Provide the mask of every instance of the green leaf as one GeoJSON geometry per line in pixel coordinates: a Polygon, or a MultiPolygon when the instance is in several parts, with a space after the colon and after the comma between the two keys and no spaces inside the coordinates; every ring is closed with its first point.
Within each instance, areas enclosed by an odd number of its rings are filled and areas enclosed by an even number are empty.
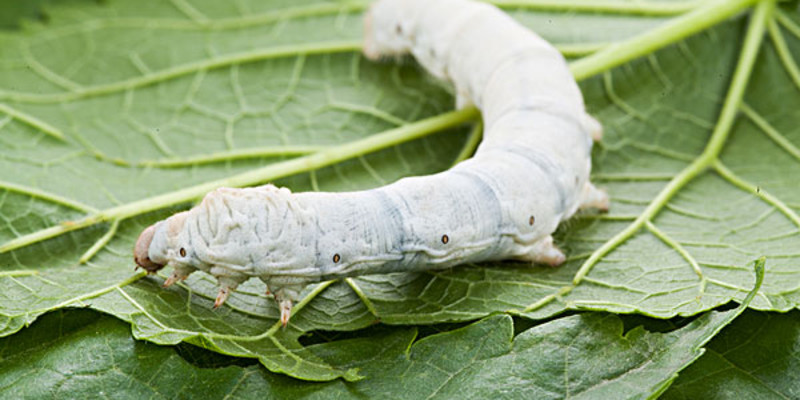
{"type": "Polygon", "coordinates": [[[623,323],[617,315],[589,313],[562,318],[533,327],[514,337],[513,319],[506,315],[491,316],[463,328],[426,337],[411,345],[416,333],[415,329],[399,329],[369,337],[308,346],[307,350],[335,365],[362,367],[366,378],[358,382],[299,383],[289,378],[269,373],[255,366],[218,366],[211,368],[189,364],[171,349],[131,340],[125,326],[112,318],[83,310],[52,313],[20,335],[0,340],[0,394],[4,397],[95,397],[113,393],[114,397],[261,397],[296,398],[305,395],[328,398],[368,398],[387,397],[422,398],[487,397],[524,398],[644,398],[660,392],[675,378],[677,372],[702,354],[702,346],[744,310],[755,295],[763,278],[762,258],[757,285],[740,308],[724,312],[709,312],[684,327],[668,333],[649,333],[640,326],[623,334],[623,323]]]}
{"type": "MultiPolygon", "coordinates": [[[[23,333],[0,340],[0,396],[7,398],[89,398],[104,397],[127,398],[222,398],[227,395],[246,397],[283,398],[312,394],[320,389],[315,384],[301,384],[295,379],[267,372],[262,366],[231,363],[228,359],[213,359],[206,353],[192,359],[194,363],[187,362],[176,349],[134,340],[130,337],[128,325],[112,317],[85,310],[65,310],[46,315],[23,333]]],[[[353,355],[361,357],[362,362],[368,362],[385,349],[406,346],[414,336],[413,330],[405,329],[378,337],[357,341],[358,346],[349,348],[353,355]]],[[[339,381],[329,385],[330,389],[343,386],[339,381]]],[[[325,344],[311,347],[324,351],[325,344]]],[[[184,349],[183,353],[197,354],[196,351],[184,349]]]]}
{"type": "Polygon", "coordinates": [[[704,355],[683,372],[662,398],[667,399],[692,399],[696,398],[713,399],[736,398],[783,399],[800,397],[797,385],[800,375],[797,358],[797,349],[800,342],[800,319],[797,311],[781,314],[747,311],[710,342],[704,355]]]}
{"type": "Polygon", "coordinates": [[[288,329],[278,329],[275,305],[256,281],[244,285],[222,310],[210,311],[215,282],[203,274],[167,291],[159,287],[163,278],[132,273],[132,244],[143,227],[191,204],[213,187],[254,185],[274,180],[295,190],[353,190],[379,186],[405,176],[439,172],[473,149],[467,123],[477,119],[475,110],[453,112],[451,95],[412,63],[369,63],[358,54],[363,4],[346,2],[181,1],[148,3],[118,0],[52,4],[46,24],[27,23],[21,32],[0,32],[0,335],[12,335],[44,313],[70,306],[89,306],[131,322],[135,337],[161,344],[192,343],[222,353],[258,359],[270,369],[309,379],[360,378],[354,368],[331,364],[301,345],[298,338],[312,330],[356,330],[374,323],[415,324],[474,320],[500,311],[540,319],[578,308],[666,317],[693,315],[744,297],[751,284],[748,261],[765,254],[769,261],[764,285],[751,307],[785,312],[798,306],[799,191],[793,178],[800,169],[798,116],[800,77],[793,55],[800,51],[800,19],[793,5],[774,9],[768,0],[716,0],[700,3],[620,2],[504,3],[515,17],[544,35],[573,57],[591,54],[572,62],[590,110],[605,124],[606,136],[594,153],[594,180],[609,191],[614,206],[608,215],[581,215],[560,229],[558,242],[571,256],[566,266],[554,269],[507,263],[486,263],[430,273],[361,277],[309,288],[288,329]]]}
{"type": "MultiPolygon", "coordinates": [[[[650,398],[662,393],[676,377],[678,372],[703,354],[702,346],[746,309],[755,297],[763,282],[765,259],[755,262],[756,283],[738,308],[730,311],[706,313],[684,327],[668,333],[651,333],[639,326],[623,334],[623,324],[618,316],[598,313],[588,313],[560,318],[531,328],[514,337],[512,319],[507,315],[492,316],[466,327],[449,332],[430,336],[416,342],[407,353],[399,355],[385,365],[373,362],[363,370],[367,378],[350,386],[370,398],[391,397],[404,392],[404,397],[431,398],[650,398]]],[[[340,355],[331,360],[347,358],[340,355]]]]}
{"type": "Polygon", "coordinates": [[[4,12],[0,16],[0,30],[5,29],[17,29],[25,19],[42,19],[47,17],[41,13],[42,6],[51,2],[53,0],[33,0],[22,2],[14,0],[0,0],[0,7],[4,12]]]}

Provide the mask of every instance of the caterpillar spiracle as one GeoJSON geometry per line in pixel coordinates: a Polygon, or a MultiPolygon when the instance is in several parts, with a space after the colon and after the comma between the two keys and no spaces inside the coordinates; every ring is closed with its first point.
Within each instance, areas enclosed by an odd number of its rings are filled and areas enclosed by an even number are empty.
{"type": "Polygon", "coordinates": [[[163,285],[168,286],[199,269],[216,277],[221,287],[214,307],[220,306],[237,286],[253,276],[263,280],[279,305],[282,324],[287,325],[293,303],[307,284],[341,277],[447,268],[460,263],[508,259],[558,265],[566,259],[550,236],[561,222],[582,208],[608,209],[609,197],[590,183],[592,139],[599,140],[602,126],[586,113],[582,95],[561,54],[551,45],[492,5],[465,0],[378,0],[365,15],[364,55],[373,60],[411,53],[428,72],[455,85],[457,108],[475,104],[482,112],[484,135],[474,157],[436,175],[406,178],[373,190],[339,193],[312,192],[296,193],[270,185],[243,189],[221,188],[207,194],[199,205],[147,227],[138,238],[134,251],[135,262],[151,274],[169,264],[175,269],[163,285]]]}

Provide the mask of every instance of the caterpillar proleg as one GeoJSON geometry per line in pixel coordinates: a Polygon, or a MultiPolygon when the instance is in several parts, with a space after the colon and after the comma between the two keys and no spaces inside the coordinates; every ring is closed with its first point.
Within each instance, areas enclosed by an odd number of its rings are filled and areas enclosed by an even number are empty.
{"type": "Polygon", "coordinates": [[[380,0],[372,5],[365,17],[364,54],[371,60],[411,53],[434,76],[452,82],[457,94],[457,108],[473,104],[483,112],[484,137],[474,157],[436,175],[406,178],[372,190],[341,193],[310,192],[296,193],[270,185],[240,189],[220,188],[206,195],[200,204],[144,229],[134,248],[135,263],[152,273],[169,264],[175,269],[164,284],[165,288],[199,269],[217,277],[221,288],[214,307],[220,306],[237,286],[253,276],[263,280],[280,306],[282,323],[287,325],[293,303],[306,285],[324,280],[361,275],[446,268],[460,263],[508,259],[558,265],[566,259],[550,236],[561,222],[583,208],[608,209],[608,196],[589,182],[592,139],[599,140],[602,131],[598,122],[586,114],[582,95],[559,51],[492,5],[464,0],[380,0]]]}

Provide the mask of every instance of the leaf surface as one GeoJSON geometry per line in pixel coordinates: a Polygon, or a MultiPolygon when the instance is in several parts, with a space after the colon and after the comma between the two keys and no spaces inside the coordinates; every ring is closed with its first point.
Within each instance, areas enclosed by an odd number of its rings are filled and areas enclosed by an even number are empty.
{"type": "Polygon", "coordinates": [[[744,398],[776,399],[799,398],[800,392],[796,383],[800,378],[798,365],[797,350],[800,339],[800,324],[797,311],[781,314],[747,311],[710,342],[704,355],[684,371],[664,395],[663,399],[687,399],[691,398],[724,399],[744,398]]]}
{"type": "Polygon", "coordinates": [[[216,360],[205,353],[184,349],[182,358],[176,350],[133,340],[124,325],[113,318],[84,310],[59,311],[46,316],[23,334],[0,340],[0,394],[9,397],[88,397],[110,395],[128,397],[264,397],[295,398],[303,396],[318,398],[481,398],[501,396],[505,398],[600,398],[607,397],[644,398],[662,391],[675,377],[677,372],[702,354],[702,346],[744,310],[755,294],[755,288],[740,308],[723,312],[709,312],[684,327],[668,333],[651,333],[639,326],[623,334],[622,320],[614,314],[589,313],[561,318],[530,328],[515,336],[512,318],[506,315],[491,316],[462,328],[429,336],[412,343],[416,335],[416,329],[399,328],[366,337],[308,346],[306,350],[331,363],[345,368],[360,367],[365,378],[357,382],[336,381],[300,384],[292,378],[269,373],[255,365],[223,365],[230,360],[216,360]]]}
{"type": "Polygon", "coordinates": [[[77,1],[48,7],[48,24],[27,23],[23,31],[0,33],[0,335],[11,335],[46,312],[70,306],[89,306],[131,322],[135,337],[161,344],[191,343],[226,354],[256,358],[272,370],[307,379],[360,378],[353,368],[332,365],[302,346],[298,338],[312,330],[357,330],[379,321],[391,324],[421,324],[474,320],[500,311],[539,319],[577,308],[667,317],[693,315],[743,297],[752,283],[748,261],[765,254],[769,260],[764,285],[751,307],[785,312],[798,306],[799,192],[793,178],[800,169],[798,118],[800,77],[793,55],[800,54],[800,19],[793,7],[770,8],[768,1],[711,1],[689,5],[643,2],[638,10],[626,2],[604,4],[611,9],[574,2],[541,11],[535,3],[509,11],[572,56],[594,53],[573,63],[590,111],[604,123],[606,135],[594,151],[594,180],[609,191],[614,206],[608,215],[580,215],[560,229],[557,240],[569,255],[569,263],[556,269],[508,263],[487,263],[428,273],[361,277],[309,288],[288,329],[278,329],[275,305],[256,281],[246,283],[222,310],[209,310],[216,290],[210,277],[198,274],[169,291],[159,288],[163,278],[133,274],[131,248],[142,228],[188,206],[213,187],[254,185],[272,181],[295,190],[358,190],[382,185],[402,177],[443,171],[471,149],[469,122],[475,120],[475,112],[454,113],[448,88],[431,80],[413,62],[372,64],[358,54],[363,4],[330,2],[255,2],[178,1],[149,4],[121,0],[98,3],[77,1]]]}

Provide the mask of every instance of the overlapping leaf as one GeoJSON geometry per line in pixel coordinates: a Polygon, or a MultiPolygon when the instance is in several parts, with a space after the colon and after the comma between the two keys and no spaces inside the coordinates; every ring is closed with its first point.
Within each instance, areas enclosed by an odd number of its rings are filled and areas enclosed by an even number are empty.
{"type": "MultiPolygon", "coordinates": [[[[736,79],[746,31],[754,26],[748,12],[692,37],[583,82],[588,107],[604,122],[607,136],[595,152],[595,180],[610,191],[614,207],[608,216],[581,216],[561,229],[558,241],[570,254],[570,263],[556,270],[501,262],[433,273],[364,277],[312,288],[287,330],[276,329],[274,306],[256,282],[247,283],[223,310],[209,311],[214,285],[208,276],[195,276],[184,285],[165,291],[158,287],[161,279],[132,274],[131,247],[136,235],[146,225],[188,205],[210,187],[221,184],[255,184],[295,174],[278,182],[297,190],[349,190],[377,186],[407,175],[419,175],[448,168],[462,150],[464,134],[442,134],[401,145],[402,138],[384,143],[389,147],[338,147],[412,121],[431,118],[453,128],[469,116],[448,114],[452,101],[446,89],[431,80],[412,63],[375,65],[357,54],[362,5],[349,3],[184,1],[149,3],[117,1],[52,7],[48,25],[0,35],[0,243],[0,332],[9,336],[45,312],[67,306],[87,305],[132,322],[135,336],[167,345],[187,341],[224,353],[257,358],[271,369],[310,379],[355,378],[356,371],[332,366],[300,345],[297,337],[310,330],[354,330],[378,321],[405,324],[471,320],[502,310],[543,318],[574,307],[665,316],[694,314],[742,297],[752,281],[747,263],[757,256],[769,256],[766,282],[752,306],[767,310],[787,310],[798,306],[799,192],[792,178],[800,169],[798,118],[800,78],[792,57],[800,47],[797,13],[791,9],[764,12],[770,35],[760,44],[753,72],[736,79]],[[719,158],[692,176],[680,175],[704,156],[710,138],[721,138],[719,158]],[[306,152],[318,153],[316,168],[349,156],[351,160],[315,170],[284,163],[288,156],[306,152]],[[741,107],[729,89],[747,86],[741,107]],[[720,116],[730,108],[746,112],[733,121],[720,116]],[[668,197],[658,197],[671,185],[677,188],[668,197]],[[256,148],[263,156],[242,153],[256,148]]],[[[512,14],[569,51],[598,48],[668,25],[670,16],[615,16],[522,10],[512,14]]]]}
{"type": "Polygon", "coordinates": [[[800,392],[796,383],[798,379],[798,358],[797,349],[800,342],[800,327],[797,310],[784,314],[772,314],[749,311],[745,313],[712,341],[707,348],[705,354],[685,370],[665,394],[663,399],[684,399],[695,398],[718,399],[730,398],[789,399],[800,397],[800,392]]]}
{"type": "Polygon", "coordinates": [[[43,318],[27,334],[0,339],[0,394],[7,397],[36,397],[47,396],[92,397],[106,393],[126,397],[265,397],[295,398],[305,395],[322,398],[481,398],[502,396],[506,398],[600,398],[609,397],[644,398],[661,391],[675,378],[676,373],[702,354],[702,346],[746,308],[755,293],[755,288],[744,304],[735,310],[708,313],[684,327],[669,333],[650,333],[640,326],[622,335],[623,324],[616,315],[593,313],[562,318],[528,329],[515,337],[512,319],[507,315],[492,316],[463,328],[426,337],[413,344],[416,329],[399,329],[369,337],[309,346],[307,350],[335,365],[363,368],[362,372],[367,378],[359,382],[338,381],[300,384],[292,379],[268,373],[258,367],[218,366],[204,368],[187,363],[170,349],[134,342],[118,321],[83,310],[56,313],[43,318]]]}

